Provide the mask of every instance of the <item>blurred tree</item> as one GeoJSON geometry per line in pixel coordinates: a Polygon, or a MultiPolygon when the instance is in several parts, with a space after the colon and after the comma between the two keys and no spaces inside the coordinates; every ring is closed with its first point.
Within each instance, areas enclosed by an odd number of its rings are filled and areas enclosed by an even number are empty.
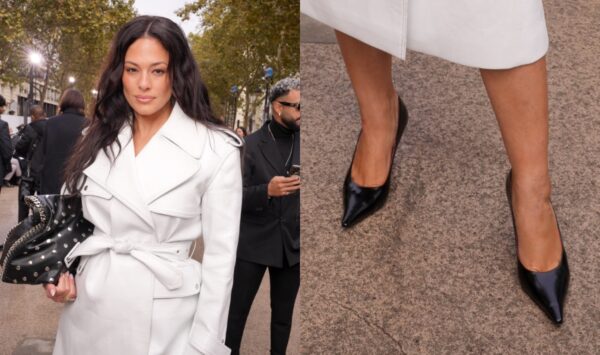
{"type": "Polygon", "coordinates": [[[11,5],[16,1],[0,0],[0,80],[6,82],[14,84],[20,81],[19,77],[23,69],[19,67],[23,56],[20,50],[19,45],[24,39],[22,12],[13,13],[11,5]]]}
{"type": "Polygon", "coordinates": [[[252,1],[228,0],[198,0],[183,7],[176,13],[184,20],[194,13],[201,18],[201,27],[198,34],[190,34],[190,42],[205,82],[209,89],[216,114],[225,114],[227,103],[233,100],[230,91],[231,85],[237,85],[241,93],[241,102],[244,108],[244,120],[247,125],[249,113],[262,103],[262,99],[251,99],[259,93],[264,94],[265,82],[263,78],[265,67],[274,68],[274,81],[299,72],[299,0],[274,0],[252,1]]]}
{"type": "Polygon", "coordinates": [[[70,85],[67,81],[68,76],[74,76],[76,80],[75,87],[81,91],[89,103],[91,98],[91,90],[94,86],[111,39],[120,26],[136,15],[133,6],[134,0],[58,0],[54,1],[38,0],[2,0],[0,11],[0,43],[2,47],[0,59],[7,64],[5,70],[0,62],[0,80],[9,81],[24,81],[28,72],[27,52],[34,50],[40,52],[44,59],[42,69],[37,72],[37,80],[43,83],[38,90],[42,102],[45,98],[49,85],[55,86],[62,91],[70,85]],[[12,33],[4,33],[4,28],[10,29],[12,33]],[[9,58],[4,61],[5,54],[9,58]]]}

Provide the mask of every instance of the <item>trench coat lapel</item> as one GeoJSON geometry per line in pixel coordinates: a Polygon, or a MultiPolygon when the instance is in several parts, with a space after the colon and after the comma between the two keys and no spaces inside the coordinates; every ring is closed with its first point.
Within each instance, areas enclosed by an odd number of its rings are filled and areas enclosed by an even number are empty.
{"type": "Polygon", "coordinates": [[[116,198],[133,211],[149,226],[153,229],[154,226],[151,214],[144,202],[138,190],[137,176],[132,138],[132,130],[130,124],[126,123],[121,130],[117,138],[118,143],[113,143],[112,150],[109,150],[109,155],[105,154],[102,150],[98,153],[95,162],[84,170],[84,174],[109,192],[116,198]]]}
{"type": "Polygon", "coordinates": [[[285,168],[275,142],[269,132],[268,127],[270,120],[261,128],[261,141],[259,145],[259,148],[265,159],[269,164],[275,170],[278,175],[284,175],[285,168]]]}
{"type": "Polygon", "coordinates": [[[208,128],[188,117],[176,103],[170,117],[152,139],[139,154],[136,161],[139,175],[144,185],[144,197],[146,205],[150,205],[154,201],[191,178],[200,169],[200,158],[205,145],[209,139],[208,128]]]}

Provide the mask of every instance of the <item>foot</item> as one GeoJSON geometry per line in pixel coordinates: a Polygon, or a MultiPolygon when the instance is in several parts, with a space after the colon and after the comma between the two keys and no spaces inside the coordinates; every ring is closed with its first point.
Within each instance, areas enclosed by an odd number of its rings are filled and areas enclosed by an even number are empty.
{"type": "Polygon", "coordinates": [[[399,109],[398,98],[394,92],[392,95],[383,100],[378,104],[362,105],[367,107],[361,107],[361,116],[362,130],[357,144],[351,172],[352,181],[362,187],[377,187],[382,186],[385,182],[389,173],[393,157],[393,148],[395,144],[398,125],[398,111],[399,109]]]}
{"type": "Polygon", "coordinates": [[[520,261],[527,270],[537,272],[544,272],[556,268],[560,263],[562,255],[562,245],[556,220],[550,199],[550,180],[548,176],[536,178],[516,175],[513,171],[512,180],[512,205],[515,217],[518,239],[518,257],[520,261]]]}

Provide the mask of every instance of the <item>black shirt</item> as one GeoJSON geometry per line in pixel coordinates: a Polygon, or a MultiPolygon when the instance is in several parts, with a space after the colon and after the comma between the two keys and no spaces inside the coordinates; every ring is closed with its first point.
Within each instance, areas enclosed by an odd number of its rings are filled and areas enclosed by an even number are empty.
{"type": "Polygon", "coordinates": [[[285,169],[287,173],[290,170],[292,163],[294,141],[294,131],[280,124],[276,120],[272,119],[268,127],[272,137],[275,141],[283,163],[285,164],[285,169]]]}

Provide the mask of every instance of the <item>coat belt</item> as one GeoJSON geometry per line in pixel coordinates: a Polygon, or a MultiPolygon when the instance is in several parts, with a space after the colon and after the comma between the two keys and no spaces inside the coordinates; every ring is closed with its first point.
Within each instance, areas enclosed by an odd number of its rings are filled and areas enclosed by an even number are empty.
{"type": "Polygon", "coordinates": [[[96,255],[111,250],[119,254],[129,254],[146,266],[165,287],[170,290],[176,289],[182,286],[183,282],[183,276],[182,271],[173,265],[172,261],[188,259],[190,242],[185,242],[153,243],[132,241],[124,238],[115,238],[104,235],[95,235],[88,238],[83,242],[77,243],[65,258],[65,264],[69,267],[78,256],[89,256],[96,255]]]}

